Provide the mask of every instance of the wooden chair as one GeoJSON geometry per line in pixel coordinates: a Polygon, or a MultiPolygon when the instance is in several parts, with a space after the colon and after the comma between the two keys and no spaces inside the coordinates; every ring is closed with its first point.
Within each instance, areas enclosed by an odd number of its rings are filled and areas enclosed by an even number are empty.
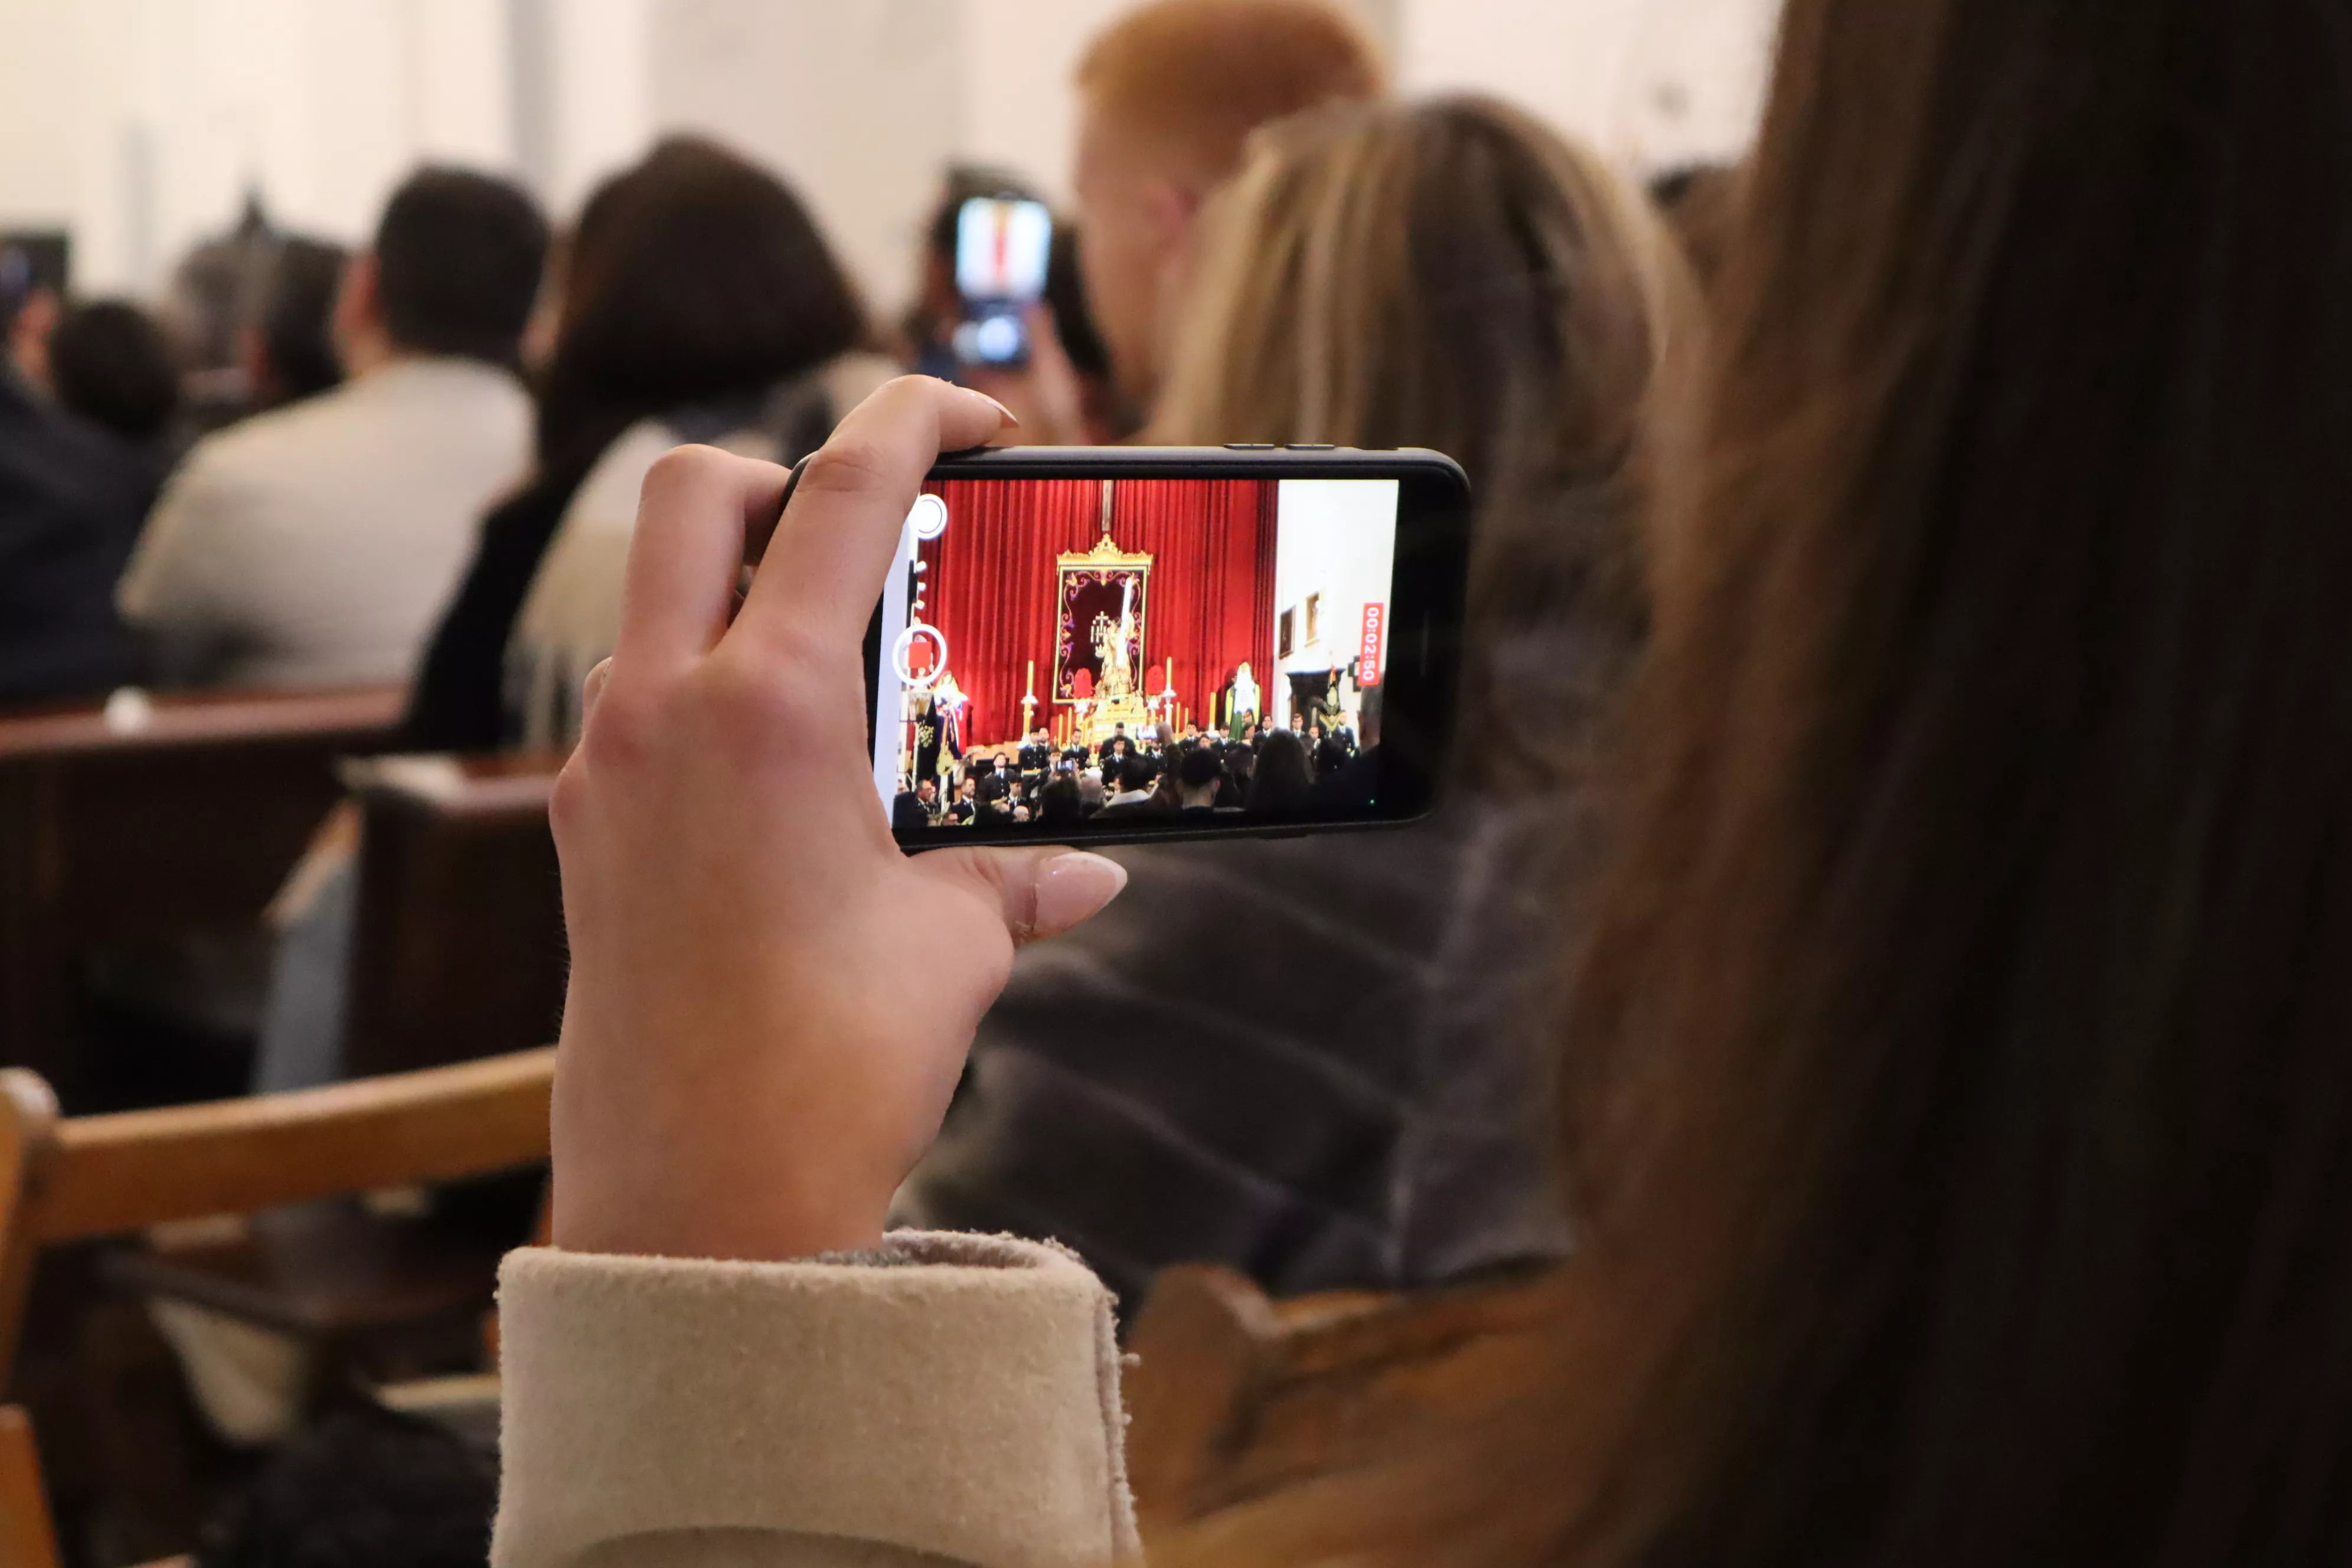
{"type": "Polygon", "coordinates": [[[1374,1468],[1394,1454],[1400,1435],[1424,1439],[1435,1430],[1474,1427],[1522,1389],[1530,1351],[1553,1322],[1557,1276],[1549,1271],[1517,1272],[1476,1282],[1412,1293],[1342,1292],[1274,1302],[1244,1277],[1219,1266],[1179,1266],[1155,1279],[1129,1342],[1137,1362],[1127,1382],[1129,1474],[1146,1535],[1194,1529],[1222,1514],[1239,1513],[1291,1488],[1374,1468]]]}
{"type": "Polygon", "coordinates": [[[78,964],[84,954],[101,944],[250,929],[339,793],[332,759],[384,745],[405,700],[397,688],[329,692],[161,698],[141,704],[0,716],[0,1063],[32,1067],[60,1087],[75,1085],[80,1024],[78,964]]]}
{"type": "MultiPolygon", "coordinates": [[[[43,1247],[135,1233],[167,1222],[250,1212],[325,1197],[420,1183],[455,1180],[531,1164],[546,1159],[553,1050],[549,1047],[491,1059],[289,1094],[114,1115],[62,1120],[46,1083],[21,1068],[0,1070],[0,1366],[13,1366],[34,1265],[43,1247]]],[[[36,1547],[53,1552],[34,1451],[21,1412],[0,1413],[0,1542],[11,1547],[5,1563],[47,1564],[36,1547]]]]}
{"type": "Polygon", "coordinates": [[[410,1070],[524,1048],[554,1037],[567,974],[560,882],[547,809],[561,757],[389,756],[347,762],[341,771],[362,811],[357,931],[353,949],[344,1059],[352,1076],[410,1070]]]}

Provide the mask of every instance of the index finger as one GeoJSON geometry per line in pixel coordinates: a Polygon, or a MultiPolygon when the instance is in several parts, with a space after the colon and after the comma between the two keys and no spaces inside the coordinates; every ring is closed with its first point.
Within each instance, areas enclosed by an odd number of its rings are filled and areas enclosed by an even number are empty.
{"type": "Polygon", "coordinates": [[[731,635],[762,641],[789,635],[855,641],[865,632],[922,479],[940,452],[981,446],[1006,423],[1003,408],[984,395],[930,378],[909,376],[885,384],[851,413],[808,463],[771,541],[731,635]]]}

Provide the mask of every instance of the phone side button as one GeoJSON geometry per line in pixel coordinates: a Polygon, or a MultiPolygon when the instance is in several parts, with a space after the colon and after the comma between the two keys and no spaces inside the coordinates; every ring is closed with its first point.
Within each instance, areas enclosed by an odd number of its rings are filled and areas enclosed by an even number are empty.
{"type": "Polygon", "coordinates": [[[1294,442],[1286,444],[1287,449],[1297,451],[1329,451],[1338,449],[1335,443],[1312,443],[1294,442]]]}
{"type": "Polygon", "coordinates": [[[1226,449],[1246,451],[1267,451],[1278,449],[1276,443],[1250,443],[1231,442],[1223,444],[1226,449]]]}

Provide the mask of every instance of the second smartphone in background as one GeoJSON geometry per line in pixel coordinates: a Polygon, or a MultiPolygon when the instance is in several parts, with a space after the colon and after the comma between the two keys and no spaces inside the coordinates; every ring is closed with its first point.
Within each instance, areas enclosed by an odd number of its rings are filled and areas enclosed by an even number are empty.
{"type": "Polygon", "coordinates": [[[967,365],[1015,370],[1027,364],[1031,351],[1026,314],[1044,297],[1053,239],[1053,216],[1044,203],[1013,195],[968,198],[958,211],[955,277],[963,313],[952,338],[957,357],[967,365]]]}

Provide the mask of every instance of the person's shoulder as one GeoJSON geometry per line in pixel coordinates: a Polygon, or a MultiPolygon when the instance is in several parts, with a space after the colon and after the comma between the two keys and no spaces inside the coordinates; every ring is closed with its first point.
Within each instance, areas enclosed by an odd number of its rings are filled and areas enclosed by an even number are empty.
{"type": "Polygon", "coordinates": [[[643,483],[653,466],[663,455],[679,444],[676,431],[658,418],[644,418],[627,428],[608,446],[588,471],[567,508],[563,526],[567,532],[581,528],[633,530],[643,483]]]}
{"type": "Polygon", "coordinates": [[[350,382],[273,409],[250,415],[201,438],[189,451],[182,466],[207,470],[234,470],[249,464],[276,462],[285,452],[314,449],[320,440],[331,440],[369,418],[361,382],[350,382]]]}

